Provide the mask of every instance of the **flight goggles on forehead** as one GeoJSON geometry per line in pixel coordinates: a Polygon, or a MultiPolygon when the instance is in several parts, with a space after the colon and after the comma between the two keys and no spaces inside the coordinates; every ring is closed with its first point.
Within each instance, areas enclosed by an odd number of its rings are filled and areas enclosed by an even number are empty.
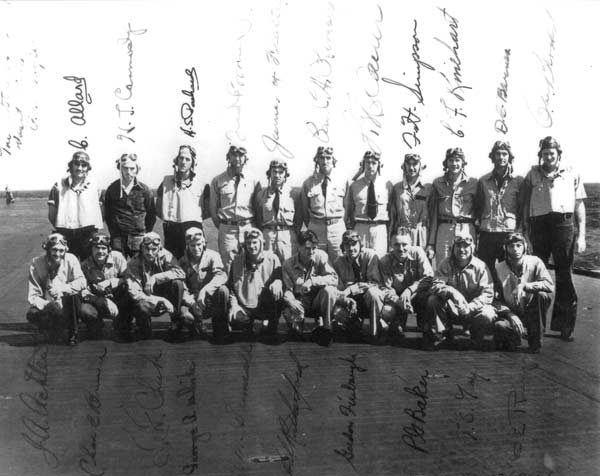
{"type": "Polygon", "coordinates": [[[359,236],[357,232],[353,231],[346,231],[343,235],[342,239],[342,243],[345,244],[355,244],[361,242],[360,236],[359,236]]]}
{"type": "Polygon", "coordinates": [[[227,155],[238,155],[243,156],[247,154],[247,151],[245,147],[240,147],[232,145],[229,149],[227,155]]]}
{"type": "Polygon", "coordinates": [[[525,243],[525,239],[523,235],[521,233],[515,232],[513,233],[509,233],[506,237],[503,244],[507,245],[515,243],[525,243]]]}
{"type": "Polygon", "coordinates": [[[89,241],[91,246],[96,246],[101,245],[106,246],[110,246],[110,239],[107,235],[103,234],[95,234],[95,235],[91,237],[89,241]]]}
{"type": "Polygon", "coordinates": [[[142,241],[142,246],[160,246],[161,244],[161,239],[159,235],[153,232],[147,234],[143,236],[142,241]]]}
{"type": "Polygon", "coordinates": [[[456,235],[454,239],[454,244],[463,244],[472,245],[473,243],[473,239],[471,236],[467,235],[456,235]]]}
{"type": "Polygon", "coordinates": [[[334,151],[332,147],[319,146],[317,149],[316,156],[315,154],[315,159],[322,157],[333,157],[334,153],[334,151]]]}
{"type": "Polygon", "coordinates": [[[244,233],[244,241],[248,241],[246,240],[261,238],[263,233],[259,230],[254,228],[249,230],[244,233]]]}
{"type": "Polygon", "coordinates": [[[186,242],[190,242],[195,241],[200,239],[204,239],[204,235],[203,230],[197,227],[190,227],[185,233],[185,240],[186,242]]]}
{"type": "Polygon", "coordinates": [[[368,150],[364,153],[363,160],[372,159],[379,161],[381,160],[381,155],[380,153],[368,150]]]}
{"type": "Polygon", "coordinates": [[[67,247],[67,243],[66,239],[62,234],[58,233],[51,233],[46,239],[42,245],[43,249],[48,249],[57,244],[59,244],[65,247],[67,247]]]}

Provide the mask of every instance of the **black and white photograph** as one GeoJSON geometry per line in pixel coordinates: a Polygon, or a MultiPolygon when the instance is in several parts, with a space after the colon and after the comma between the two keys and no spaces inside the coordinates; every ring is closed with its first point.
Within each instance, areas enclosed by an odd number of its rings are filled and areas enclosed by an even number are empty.
{"type": "Polygon", "coordinates": [[[600,71],[600,2],[593,0],[513,1],[504,2],[361,0],[1,0],[0,13],[0,476],[90,475],[501,476],[591,476],[600,474],[600,161],[597,154],[600,71]]]}

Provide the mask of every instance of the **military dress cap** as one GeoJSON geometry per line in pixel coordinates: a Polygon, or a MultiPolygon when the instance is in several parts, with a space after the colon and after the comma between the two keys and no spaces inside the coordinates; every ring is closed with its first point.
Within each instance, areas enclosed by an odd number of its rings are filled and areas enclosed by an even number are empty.
{"type": "Polygon", "coordinates": [[[58,233],[50,233],[47,237],[43,243],[42,246],[43,249],[48,250],[53,246],[57,244],[64,246],[68,252],[68,247],[66,238],[62,234],[58,233]]]}
{"type": "Polygon", "coordinates": [[[197,227],[191,227],[185,231],[185,241],[186,243],[198,240],[199,239],[204,238],[204,233],[202,229],[197,227]]]}
{"type": "Polygon", "coordinates": [[[142,246],[151,246],[149,245],[160,246],[161,244],[161,239],[159,234],[155,232],[148,232],[142,236],[142,246]]]}

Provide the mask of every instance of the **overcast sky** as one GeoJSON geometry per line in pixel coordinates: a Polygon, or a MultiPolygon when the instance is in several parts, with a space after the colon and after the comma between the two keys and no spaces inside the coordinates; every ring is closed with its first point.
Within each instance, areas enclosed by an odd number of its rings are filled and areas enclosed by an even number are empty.
{"type": "Polygon", "coordinates": [[[539,138],[552,134],[562,143],[564,165],[572,164],[587,182],[600,182],[597,153],[599,88],[600,2],[493,2],[305,1],[229,1],[214,2],[117,1],[99,2],[84,1],[0,2],[0,91],[0,177],[13,189],[47,189],[65,173],[67,163],[76,148],[87,145],[95,179],[103,189],[117,177],[115,161],[122,152],[137,152],[142,166],[140,179],[155,188],[169,172],[179,144],[192,144],[198,152],[197,172],[207,182],[225,168],[225,154],[230,143],[246,146],[249,152],[249,171],[263,178],[269,159],[288,156],[293,184],[300,184],[312,170],[315,149],[320,145],[333,146],[341,172],[350,179],[367,148],[382,151],[384,177],[398,181],[404,153],[419,152],[428,166],[425,175],[428,180],[440,174],[445,149],[462,146],[468,159],[467,172],[477,177],[491,169],[488,153],[495,139],[510,140],[516,157],[515,170],[523,174],[536,162],[539,138]]]}

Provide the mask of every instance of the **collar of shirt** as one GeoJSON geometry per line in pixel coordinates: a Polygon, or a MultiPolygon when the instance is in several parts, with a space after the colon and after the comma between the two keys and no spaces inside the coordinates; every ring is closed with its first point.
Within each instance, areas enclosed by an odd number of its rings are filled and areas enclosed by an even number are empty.
{"type": "Polygon", "coordinates": [[[414,258],[410,252],[406,258],[401,258],[395,257],[397,256],[392,253],[390,253],[392,264],[402,265],[404,266],[408,263],[415,260],[415,256],[414,258]]]}
{"type": "Polygon", "coordinates": [[[458,185],[463,182],[466,182],[468,178],[466,174],[463,169],[457,179],[454,183],[450,182],[447,172],[444,176],[444,180],[446,184],[450,187],[454,187],[458,185]]]}
{"type": "MultiPolygon", "coordinates": [[[[299,271],[304,272],[309,269],[310,265],[310,261],[306,266],[301,263],[299,254],[295,254],[293,265],[294,269],[295,269],[299,271]]],[[[313,266],[315,263],[315,261],[313,261],[313,266]]]]}
{"type": "Polygon", "coordinates": [[[332,181],[331,176],[328,176],[321,173],[322,172],[315,171],[314,175],[317,181],[321,182],[326,180],[330,182],[332,181]]]}
{"type": "Polygon", "coordinates": [[[134,178],[130,181],[129,185],[125,187],[123,183],[122,179],[120,179],[120,197],[123,197],[123,194],[129,195],[130,194],[132,189],[137,185],[137,180],[138,179],[134,178]]]}
{"type": "Polygon", "coordinates": [[[465,266],[461,267],[460,268],[455,257],[453,256],[452,255],[451,262],[453,267],[457,272],[461,272],[469,268],[475,267],[474,266],[473,261],[473,257],[472,255],[469,261],[465,266]]]}
{"type": "Polygon", "coordinates": [[[419,187],[423,187],[420,175],[412,186],[411,186],[405,178],[404,179],[402,183],[403,187],[405,191],[411,192],[415,190],[419,187]]]}
{"type": "Polygon", "coordinates": [[[239,171],[241,172],[239,174],[234,174],[233,171],[234,170],[230,167],[228,167],[226,172],[228,177],[233,178],[234,178],[238,175],[242,178],[245,178],[243,171],[239,171]]]}
{"type": "Polygon", "coordinates": [[[88,178],[86,177],[80,184],[76,186],[73,184],[73,180],[70,174],[67,178],[67,184],[69,188],[76,192],[80,192],[84,190],[89,186],[90,182],[88,178]]]}
{"type": "Polygon", "coordinates": [[[113,256],[109,253],[105,262],[103,265],[99,265],[93,257],[94,256],[90,256],[90,263],[92,263],[94,267],[99,268],[97,269],[102,269],[106,266],[110,267],[114,265],[114,260],[113,256]]]}
{"type": "Polygon", "coordinates": [[[268,188],[269,195],[274,195],[277,191],[277,189],[282,196],[285,185],[285,183],[281,185],[283,186],[278,187],[274,187],[270,186],[268,188]]]}
{"type": "Polygon", "coordinates": [[[245,256],[245,268],[250,271],[256,271],[260,265],[261,265],[264,260],[264,253],[261,251],[257,258],[255,262],[251,262],[249,261],[249,257],[246,253],[245,256]]]}
{"type": "Polygon", "coordinates": [[[488,175],[487,173],[486,180],[489,181],[494,181],[499,179],[502,180],[509,180],[513,178],[514,178],[513,172],[509,169],[508,169],[504,175],[500,177],[495,172],[495,170],[492,170],[488,175]]]}
{"type": "Polygon", "coordinates": [[[565,172],[565,171],[564,167],[563,169],[558,168],[555,170],[551,172],[546,172],[546,170],[542,167],[544,166],[538,166],[539,173],[543,176],[542,177],[546,178],[552,181],[558,178],[565,172]]]}
{"type": "Polygon", "coordinates": [[[175,181],[175,186],[181,189],[185,189],[190,187],[192,184],[193,178],[191,177],[186,178],[188,179],[180,180],[178,178],[176,173],[174,177],[175,181]]]}

